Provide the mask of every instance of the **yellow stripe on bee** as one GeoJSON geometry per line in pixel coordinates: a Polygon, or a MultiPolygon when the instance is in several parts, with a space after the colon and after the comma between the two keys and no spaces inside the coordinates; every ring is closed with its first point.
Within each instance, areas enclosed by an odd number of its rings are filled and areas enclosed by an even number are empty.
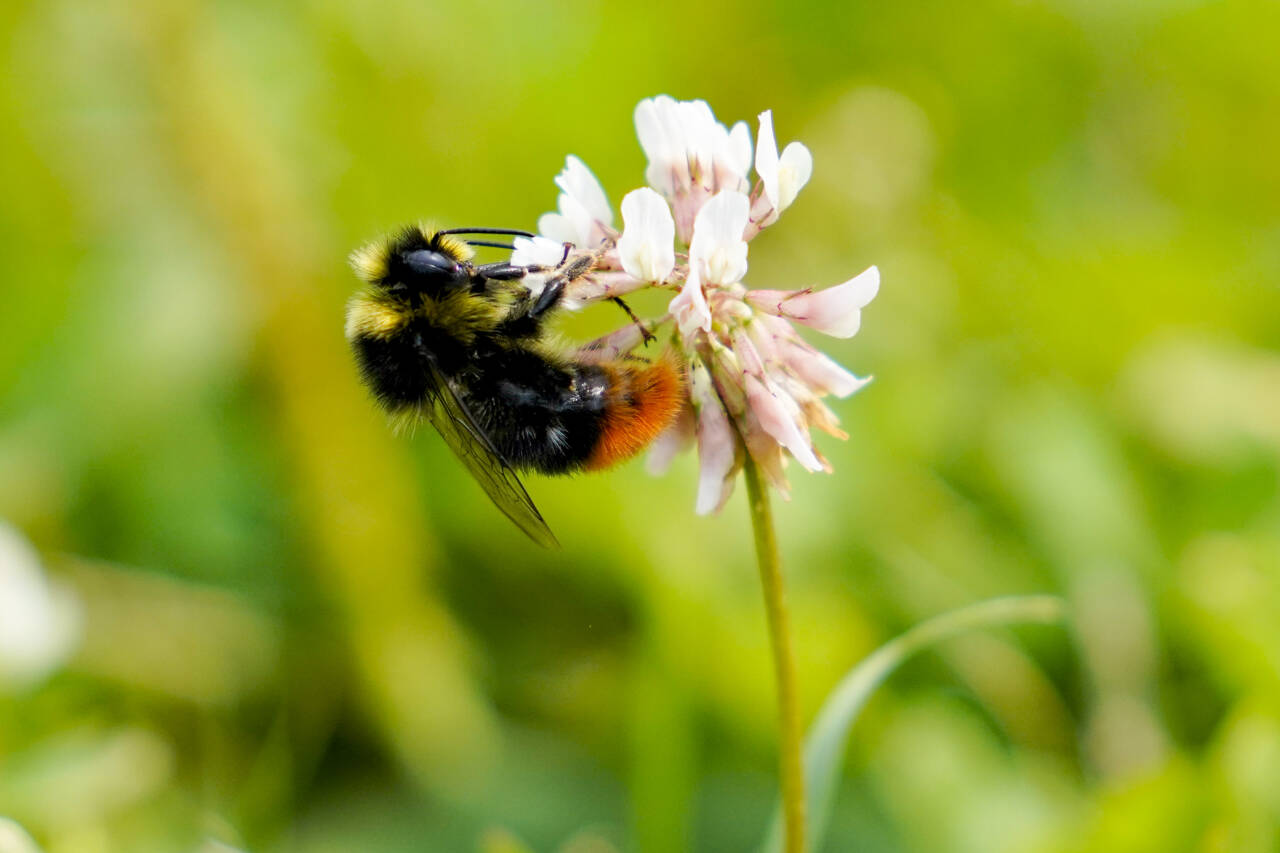
{"type": "Polygon", "coordinates": [[[433,232],[424,228],[424,234],[429,240],[434,239],[436,245],[441,252],[451,257],[458,262],[468,262],[474,257],[475,251],[469,243],[453,235],[445,235],[433,236],[433,232]]]}
{"type": "Polygon", "coordinates": [[[471,344],[478,332],[490,331],[497,327],[505,313],[502,306],[494,301],[461,290],[447,294],[435,299],[423,299],[419,305],[412,307],[403,300],[384,293],[375,288],[370,288],[352,298],[348,306],[345,332],[348,340],[363,337],[385,340],[393,337],[412,321],[419,318],[436,328],[442,330],[465,345],[471,344]]]}
{"type": "Polygon", "coordinates": [[[415,313],[435,327],[445,330],[463,344],[471,344],[477,331],[492,331],[502,319],[502,311],[493,301],[473,294],[466,290],[459,290],[434,299],[425,299],[415,313]]]}
{"type": "Polygon", "coordinates": [[[361,293],[352,299],[348,307],[345,329],[346,337],[350,340],[360,337],[366,337],[384,340],[393,336],[408,323],[412,315],[403,303],[379,300],[369,293],[361,293]]]}
{"type": "Polygon", "coordinates": [[[366,245],[352,252],[349,260],[358,277],[367,282],[379,281],[386,276],[389,266],[389,242],[384,238],[366,245]]]}

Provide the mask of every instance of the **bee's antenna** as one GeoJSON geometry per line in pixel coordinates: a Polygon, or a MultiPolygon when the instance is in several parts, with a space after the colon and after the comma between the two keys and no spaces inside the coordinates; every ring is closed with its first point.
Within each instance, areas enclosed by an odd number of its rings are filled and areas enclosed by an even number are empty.
{"type": "Polygon", "coordinates": [[[500,248],[514,251],[515,247],[513,245],[497,242],[474,240],[466,240],[467,244],[471,246],[482,246],[487,247],[500,248]]]}
{"type": "Polygon", "coordinates": [[[529,238],[537,236],[531,232],[515,229],[489,228],[454,228],[437,232],[439,234],[447,235],[466,234],[487,234],[517,236],[529,238]]]}

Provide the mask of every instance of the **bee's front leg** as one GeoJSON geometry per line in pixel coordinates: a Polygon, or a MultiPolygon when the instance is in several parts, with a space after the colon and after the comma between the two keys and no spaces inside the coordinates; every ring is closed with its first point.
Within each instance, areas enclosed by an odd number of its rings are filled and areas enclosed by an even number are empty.
{"type": "Polygon", "coordinates": [[[497,262],[479,266],[474,269],[474,277],[478,279],[513,280],[522,278],[530,272],[531,268],[527,266],[516,265],[506,262],[497,262]]]}

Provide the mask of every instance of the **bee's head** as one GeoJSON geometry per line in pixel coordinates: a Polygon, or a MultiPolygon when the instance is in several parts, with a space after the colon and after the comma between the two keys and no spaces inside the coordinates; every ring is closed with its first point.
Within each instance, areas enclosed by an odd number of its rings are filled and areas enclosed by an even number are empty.
{"type": "Polygon", "coordinates": [[[469,245],[448,235],[442,235],[420,226],[411,226],[395,236],[369,244],[353,253],[351,261],[359,277],[390,292],[407,296],[432,295],[466,286],[470,283],[469,259],[473,253],[469,245]]]}

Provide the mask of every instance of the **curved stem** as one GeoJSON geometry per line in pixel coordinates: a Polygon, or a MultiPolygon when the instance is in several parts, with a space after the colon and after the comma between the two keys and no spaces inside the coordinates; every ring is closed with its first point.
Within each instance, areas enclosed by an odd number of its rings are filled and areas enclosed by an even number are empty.
{"type": "Polygon", "coordinates": [[[769,497],[757,466],[748,454],[744,466],[750,511],[768,622],[778,694],[779,716],[780,783],[785,825],[786,853],[805,853],[806,812],[802,758],[802,742],[789,614],[781,572],[781,566],[769,497]]]}

